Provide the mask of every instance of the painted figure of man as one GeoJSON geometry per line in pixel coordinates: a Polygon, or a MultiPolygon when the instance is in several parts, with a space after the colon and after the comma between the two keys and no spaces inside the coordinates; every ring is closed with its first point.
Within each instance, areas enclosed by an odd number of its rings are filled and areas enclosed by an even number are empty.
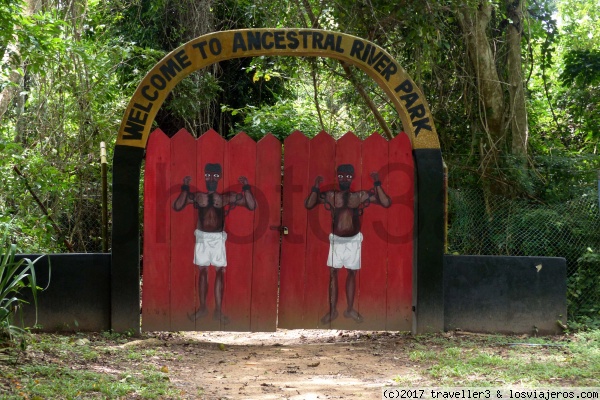
{"type": "Polygon", "coordinates": [[[252,211],[256,209],[256,202],[246,177],[240,176],[238,180],[242,185],[242,192],[233,192],[217,193],[218,183],[222,176],[222,167],[219,163],[204,165],[206,192],[190,192],[191,177],[186,176],[183,181],[181,192],[173,205],[174,211],[180,211],[191,203],[198,212],[198,218],[195,232],[196,242],[194,252],[194,264],[199,267],[199,297],[200,305],[194,314],[189,315],[190,319],[202,318],[208,314],[206,303],[208,288],[208,266],[213,265],[216,270],[216,275],[214,287],[215,305],[213,319],[225,324],[229,323],[229,318],[222,313],[222,304],[224,292],[224,283],[225,267],[227,266],[226,245],[227,234],[224,230],[225,218],[235,207],[242,206],[252,211]]]}
{"type": "Polygon", "coordinates": [[[330,268],[329,301],[329,312],[320,319],[323,324],[327,324],[334,320],[338,317],[337,305],[338,297],[338,270],[343,267],[347,268],[346,291],[347,307],[343,314],[347,318],[351,318],[357,322],[362,322],[363,318],[354,307],[354,300],[356,288],[356,275],[361,266],[361,244],[363,237],[361,231],[361,216],[364,209],[372,204],[377,204],[387,208],[391,206],[391,200],[381,186],[378,173],[372,171],[370,175],[374,182],[373,189],[353,192],[349,191],[354,177],[354,167],[350,164],[338,165],[337,175],[339,190],[320,191],[320,186],[324,180],[321,176],[317,176],[311,192],[305,201],[305,207],[310,210],[318,204],[323,204],[326,210],[330,211],[333,219],[332,232],[329,236],[330,246],[327,264],[330,268]]]}

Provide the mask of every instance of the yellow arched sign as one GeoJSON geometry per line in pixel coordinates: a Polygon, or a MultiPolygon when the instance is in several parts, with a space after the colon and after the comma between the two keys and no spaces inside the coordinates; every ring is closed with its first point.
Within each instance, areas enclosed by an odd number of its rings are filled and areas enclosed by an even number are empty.
{"type": "Polygon", "coordinates": [[[119,130],[117,145],[145,148],[152,124],[157,112],[172,89],[185,77],[191,73],[214,63],[235,58],[263,56],[312,56],[334,58],[355,66],[365,71],[387,94],[398,112],[406,132],[410,136],[414,149],[440,149],[439,141],[428,105],[419,89],[401,66],[382,48],[366,40],[342,33],[311,29],[248,29],[216,32],[199,37],[187,43],[170,53],[157,64],[143,79],[129,103],[119,130]]]}

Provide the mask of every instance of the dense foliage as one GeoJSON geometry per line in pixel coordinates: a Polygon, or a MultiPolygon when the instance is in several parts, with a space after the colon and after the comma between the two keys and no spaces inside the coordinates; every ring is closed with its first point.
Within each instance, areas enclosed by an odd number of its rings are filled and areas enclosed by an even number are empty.
{"type": "MultiPolygon", "coordinates": [[[[434,116],[452,188],[476,190],[484,214],[490,221],[497,210],[493,200],[499,196],[541,207],[597,195],[596,176],[600,163],[597,153],[600,136],[600,4],[594,0],[441,0],[353,1],[213,0],[76,0],[72,1],[0,0],[0,152],[0,227],[6,227],[23,251],[99,251],[100,243],[99,145],[103,140],[111,150],[125,105],[143,76],[164,55],[187,41],[212,31],[256,27],[312,27],[345,32],[373,41],[390,52],[422,88],[434,116]]],[[[323,129],[337,137],[350,130],[364,138],[375,131],[393,134],[403,129],[386,95],[360,71],[328,59],[263,57],[226,61],[194,73],[175,88],[157,115],[155,123],[170,135],[184,127],[198,136],[211,127],[227,137],[241,130],[258,139],[269,131],[282,139],[297,128],[312,136],[323,129]]],[[[581,244],[578,257],[588,266],[598,262],[586,249],[597,255],[597,229],[589,243],[581,244]]],[[[550,229],[530,211],[514,217],[532,232],[550,229]]],[[[578,232],[578,223],[556,212],[552,226],[578,232]]],[[[534,250],[545,255],[555,251],[543,246],[534,250]]],[[[526,245],[513,249],[515,254],[524,254],[526,245]]],[[[593,207],[588,211],[590,219],[599,213],[593,207]]]]}

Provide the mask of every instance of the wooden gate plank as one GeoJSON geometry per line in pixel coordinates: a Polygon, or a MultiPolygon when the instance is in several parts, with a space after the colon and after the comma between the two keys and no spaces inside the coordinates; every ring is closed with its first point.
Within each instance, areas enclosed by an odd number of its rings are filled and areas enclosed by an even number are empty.
{"type": "MultiPolygon", "coordinates": [[[[196,143],[197,155],[196,168],[198,179],[198,190],[207,194],[208,190],[205,175],[205,169],[207,164],[213,165],[217,164],[221,166],[221,176],[217,183],[216,193],[223,193],[228,183],[228,172],[226,168],[226,142],[216,131],[209,129],[197,139],[196,143]]],[[[217,279],[216,268],[211,265],[205,269],[207,277],[207,290],[205,303],[207,308],[206,315],[201,315],[195,318],[195,330],[213,331],[222,329],[220,319],[214,319],[214,315],[216,307],[215,296],[215,288],[217,279]]],[[[200,302],[200,287],[199,280],[196,280],[197,290],[196,301],[200,302]]],[[[199,277],[203,269],[196,266],[197,275],[199,277]]]]}
{"type": "MultiPolygon", "coordinates": [[[[363,265],[361,269],[360,290],[360,311],[365,320],[360,329],[377,330],[384,330],[386,323],[386,303],[388,251],[387,247],[388,209],[380,205],[371,204],[364,211],[362,222],[363,241],[362,256],[363,265]]],[[[388,162],[388,143],[379,133],[374,133],[362,142],[362,186],[363,190],[375,189],[372,173],[377,172],[381,185],[385,193],[389,195],[388,162]]]]}
{"type": "MultiPolygon", "coordinates": [[[[199,137],[195,139],[195,148],[196,162],[195,167],[196,177],[196,181],[194,182],[195,192],[202,191],[206,191],[206,185],[204,177],[204,166],[202,158],[202,142],[199,137]]],[[[201,307],[200,298],[200,269],[197,265],[193,264],[194,277],[193,281],[194,285],[194,309],[188,314],[188,318],[193,321],[195,330],[198,330],[198,313],[201,307]]],[[[194,217],[197,223],[199,217],[199,213],[195,206],[190,206],[194,208],[194,217]]],[[[192,254],[192,261],[194,259],[195,254],[192,254]]],[[[196,240],[194,230],[194,243],[196,240]]],[[[198,228],[196,224],[195,229],[198,228]]],[[[195,246],[194,251],[195,253],[195,246]]]]}
{"type": "MultiPolygon", "coordinates": [[[[352,304],[352,312],[359,312],[360,306],[360,295],[359,291],[361,276],[360,268],[358,271],[349,271],[344,265],[344,268],[337,269],[337,282],[338,294],[337,309],[339,316],[333,320],[330,326],[333,329],[361,329],[361,325],[346,313],[352,304]],[[347,279],[352,273],[354,276],[354,281],[347,279]],[[349,298],[347,289],[350,289],[350,293],[355,292],[349,298]]],[[[338,168],[343,165],[351,165],[354,170],[353,178],[350,188],[350,192],[358,193],[362,191],[362,183],[361,178],[362,174],[361,145],[361,141],[352,132],[348,132],[336,141],[335,158],[335,174],[334,181],[336,190],[340,191],[338,180],[338,174],[347,175],[347,173],[339,172],[338,168]]],[[[330,213],[330,225],[334,222],[330,213]]],[[[328,281],[328,284],[336,283],[328,281]]],[[[363,219],[359,217],[359,221],[363,219]]]]}
{"type": "Polygon", "coordinates": [[[194,232],[196,225],[197,215],[193,205],[188,205],[180,211],[175,211],[172,205],[179,196],[186,176],[191,177],[190,192],[198,191],[198,182],[196,178],[196,160],[195,141],[192,135],[184,129],[180,129],[171,139],[171,180],[174,191],[170,198],[171,242],[171,324],[170,329],[174,331],[183,330],[195,330],[194,321],[188,318],[188,314],[193,313],[195,308],[195,295],[196,291],[195,278],[195,267],[193,263],[194,237],[194,232]]]}
{"type": "Polygon", "coordinates": [[[169,258],[171,241],[170,236],[170,206],[169,202],[170,190],[170,140],[160,129],[156,129],[149,137],[146,154],[144,189],[144,239],[143,262],[142,315],[142,330],[147,331],[168,330],[170,326],[170,262],[169,258]]]}
{"type": "MultiPolygon", "coordinates": [[[[280,285],[278,317],[278,327],[288,329],[303,328],[303,311],[305,291],[305,281],[307,218],[308,217],[304,202],[312,184],[308,183],[310,140],[299,131],[295,131],[284,140],[283,212],[282,225],[288,228],[288,234],[281,238],[280,285]]],[[[315,321],[311,321],[312,327],[315,321]]]]}
{"type": "MultiPolygon", "coordinates": [[[[303,311],[304,319],[303,324],[305,328],[329,328],[331,324],[320,321],[329,311],[328,291],[329,281],[329,269],[326,264],[329,250],[329,235],[331,231],[332,223],[331,210],[326,210],[323,204],[318,204],[312,209],[308,211],[307,243],[306,244],[305,291],[303,311]]],[[[310,148],[309,171],[308,177],[310,185],[305,194],[305,198],[311,194],[310,190],[315,184],[315,179],[319,176],[323,178],[319,191],[324,192],[335,188],[335,140],[323,130],[310,141],[310,148]]]]}
{"type": "Polygon", "coordinates": [[[257,203],[254,221],[254,256],[252,274],[251,323],[251,331],[258,332],[275,331],[277,322],[277,300],[280,234],[279,230],[270,228],[280,226],[281,219],[281,143],[273,135],[268,134],[257,143],[256,172],[256,180],[254,192],[257,203]]]}
{"type": "MultiPolygon", "coordinates": [[[[233,205],[229,207],[229,213],[225,219],[225,224],[227,235],[227,261],[225,295],[223,301],[223,311],[227,316],[230,323],[226,324],[222,320],[221,329],[231,331],[250,331],[250,317],[252,288],[254,228],[255,210],[250,210],[251,204],[247,203],[249,208],[241,204],[237,206],[233,205]]],[[[256,170],[256,143],[243,132],[238,134],[227,143],[225,167],[226,168],[227,184],[224,192],[229,194],[231,201],[242,200],[245,196],[244,205],[250,195],[255,202],[256,170]],[[244,176],[252,188],[248,191],[243,191],[241,180],[244,176]]]]}
{"type": "Polygon", "coordinates": [[[387,330],[410,330],[412,326],[412,285],[413,251],[414,205],[414,165],[410,140],[406,134],[402,133],[389,142],[389,173],[391,185],[389,189],[393,204],[389,211],[388,240],[388,280],[387,303],[387,330]]]}

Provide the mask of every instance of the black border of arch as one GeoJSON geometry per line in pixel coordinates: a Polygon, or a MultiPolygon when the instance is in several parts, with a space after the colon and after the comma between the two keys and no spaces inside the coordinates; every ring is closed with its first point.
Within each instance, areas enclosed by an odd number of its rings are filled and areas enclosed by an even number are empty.
{"type": "Polygon", "coordinates": [[[216,32],[196,38],[171,52],[152,69],[140,83],[125,112],[113,154],[111,280],[111,329],[116,332],[140,333],[140,255],[139,184],[146,143],[157,111],[174,86],[191,72],[220,61],[234,58],[266,55],[281,56],[308,56],[334,58],[362,69],[385,91],[396,108],[413,146],[416,173],[415,204],[415,241],[413,275],[413,333],[440,332],[444,328],[443,257],[444,229],[444,186],[442,155],[429,107],[418,87],[390,55],[374,43],[343,33],[311,29],[251,29],[216,32]],[[253,48],[249,46],[251,38],[260,38],[253,48]],[[384,69],[393,63],[395,68],[384,69]],[[377,59],[386,61],[378,64],[377,59]]]}

